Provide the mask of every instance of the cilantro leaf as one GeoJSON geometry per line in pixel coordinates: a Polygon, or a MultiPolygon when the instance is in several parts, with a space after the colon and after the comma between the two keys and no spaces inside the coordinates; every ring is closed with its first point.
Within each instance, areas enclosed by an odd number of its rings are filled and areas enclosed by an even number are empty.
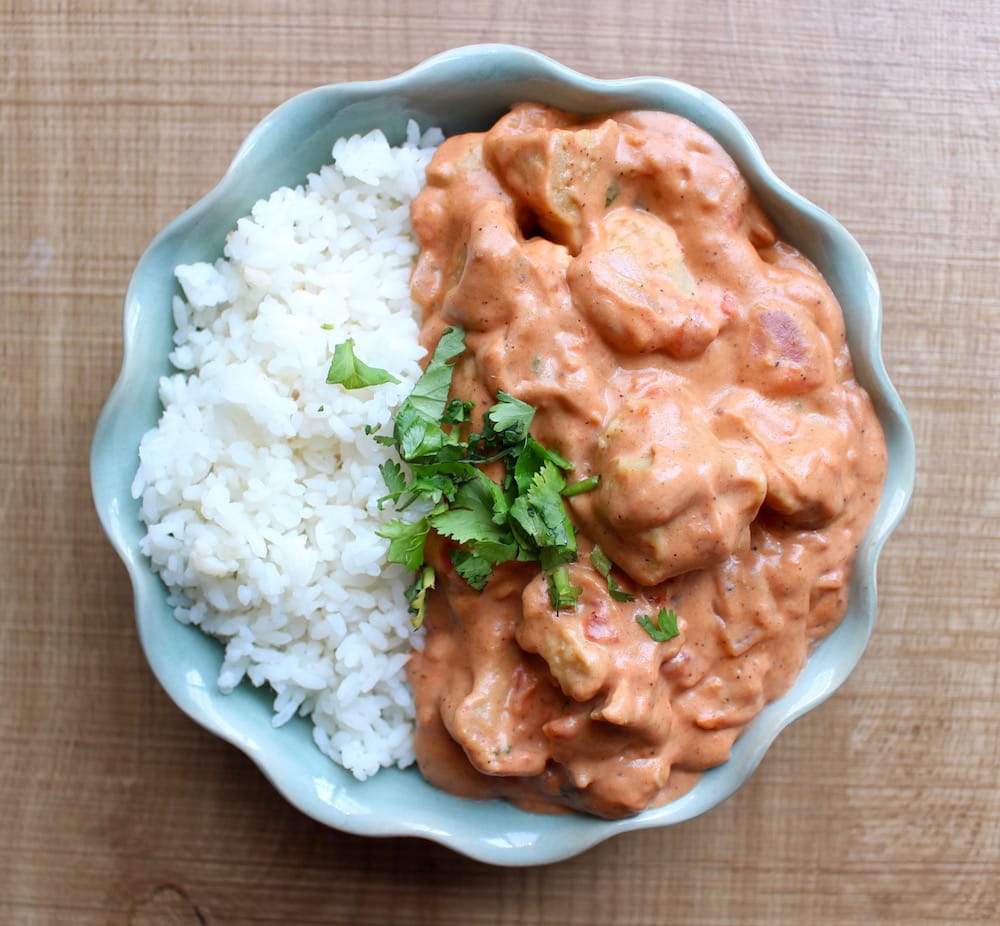
{"type": "Polygon", "coordinates": [[[562,499],[561,492],[565,485],[565,480],[558,468],[547,459],[533,476],[526,490],[516,498],[510,509],[511,515],[539,547],[552,547],[576,551],[575,531],[562,499]]]}
{"type": "Polygon", "coordinates": [[[661,608],[654,623],[648,615],[637,615],[636,620],[651,638],[657,642],[666,642],[678,636],[679,632],[677,615],[673,610],[661,608]]]}
{"type": "Polygon", "coordinates": [[[528,436],[530,425],[535,413],[534,407],[527,403],[502,391],[498,391],[497,396],[498,401],[487,411],[487,417],[492,424],[495,433],[502,435],[502,441],[505,445],[510,446],[523,443],[528,436]]]}
{"type": "Polygon", "coordinates": [[[498,540],[486,538],[482,538],[471,544],[472,549],[481,557],[491,563],[498,564],[515,561],[518,557],[518,547],[516,542],[512,540],[498,540]]]}
{"type": "Polygon", "coordinates": [[[549,596],[553,609],[557,611],[567,608],[573,608],[577,606],[579,596],[582,592],[581,588],[572,584],[568,568],[564,565],[552,570],[547,577],[549,596]]]}
{"type": "Polygon", "coordinates": [[[522,493],[527,491],[531,481],[537,471],[547,462],[562,470],[568,471],[573,469],[573,465],[556,452],[550,449],[546,448],[530,435],[514,461],[513,474],[513,480],[517,487],[518,492],[522,493]]]}
{"type": "Polygon", "coordinates": [[[426,517],[411,523],[398,519],[388,522],[376,531],[377,535],[390,540],[387,558],[389,562],[402,564],[411,571],[420,568],[424,562],[424,548],[430,524],[426,517]]]}
{"type": "Polygon", "coordinates": [[[456,491],[454,480],[445,474],[433,473],[415,475],[408,487],[408,497],[397,506],[403,510],[418,499],[422,498],[435,505],[439,504],[443,501],[452,499],[456,491]]]}
{"type": "Polygon", "coordinates": [[[450,548],[448,552],[449,557],[459,575],[475,590],[482,591],[489,579],[493,567],[491,562],[477,553],[460,548],[450,548]]]}
{"type": "Polygon", "coordinates": [[[365,429],[377,442],[394,447],[409,473],[393,459],[379,467],[388,492],[378,503],[392,500],[400,511],[419,500],[434,506],[428,515],[412,523],[398,519],[383,526],[378,533],[390,540],[387,558],[419,573],[406,594],[415,614],[423,607],[424,596],[433,585],[433,568],[425,565],[425,543],[431,529],[454,543],[447,552],[459,576],[475,589],[483,590],[495,566],[509,561],[538,562],[547,579],[554,608],[574,607],[581,590],[572,584],[566,566],[577,558],[576,530],[563,497],[596,487],[597,477],[581,480],[567,488],[565,473],[574,467],[557,452],[541,445],[529,432],[536,410],[528,403],[500,390],[482,419],[481,433],[467,433],[474,403],[451,396],[455,359],[465,351],[465,331],[447,327],[410,395],[401,403],[393,419],[391,438],[365,429]],[[495,463],[501,464],[501,482],[496,481],[481,467],[495,463]]]}
{"type": "Polygon", "coordinates": [[[458,435],[441,428],[448,404],[448,396],[454,371],[451,361],[464,351],[464,330],[457,328],[447,328],[443,334],[426,368],[409,395],[401,404],[395,415],[393,426],[393,441],[401,457],[408,462],[432,457],[446,446],[457,446],[460,442],[458,435]]]}
{"type": "Polygon", "coordinates": [[[386,487],[389,494],[380,500],[380,505],[383,500],[391,498],[396,499],[406,490],[406,478],[398,462],[390,459],[379,465],[379,469],[386,487]]]}
{"type": "Polygon", "coordinates": [[[395,415],[393,441],[402,459],[408,462],[433,455],[445,446],[448,436],[439,423],[424,418],[411,407],[406,406],[405,401],[395,415]]]}
{"type": "Polygon", "coordinates": [[[501,527],[507,524],[509,507],[509,503],[500,486],[481,470],[473,469],[473,477],[459,489],[455,500],[456,504],[478,504],[489,511],[494,524],[501,527]]]}
{"type": "MultiPolygon", "coordinates": [[[[549,455],[554,459],[566,463],[556,453],[547,451],[530,436],[529,429],[535,413],[533,406],[502,391],[497,392],[498,401],[488,409],[483,420],[481,433],[470,434],[468,439],[469,459],[480,464],[505,459],[509,465],[517,462],[529,447],[532,460],[549,455]]],[[[509,470],[504,480],[509,481],[511,474],[509,470]]],[[[532,465],[528,468],[533,472],[537,465],[532,465]]]]}
{"type": "Polygon", "coordinates": [[[467,547],[486,563],[500,563],[514,560],[517,555],[517,545],[506,523],[507,503],[498,485],[479,470],[475,470],[475,477],[459,487],[452,506],[430,517],[430,524],[436,531],[467,547]]]}
{"type": "Polygon", "coordinates": [[[336,345],[326,378],[327,384],[341,384],[347,389],[355,389],[387,383],[400,383],[397,378],[384,369],[372,367],[357,358],[354,352],[354,339],[349,339],[336,345]]]}
{"type": "Polygon", "coordinates": [[[573,464],[558,453],[550,448],[546,448],[539,444],[539,447],[545,458],[561,470],[570,471],[574,469],[573,464]]]}
{"type": "Polygon", "coordinates": [[[489,515],[480,508],[449,507],[431,520],[431,524],[437,532],[461,544],[470,544],[482,539],[499,540],[497,526],[493,524],[489,515]]]}
{"type": "Polygon", "coordinates": [[[442,451],[436,455],[440,462],[430,463],[410,463],[412,477],[411,490],[419,497],[427,498],[436,505],[443,499],[454,501],[459,487],[465,482],[475,477],[476,471],[475,467],[463,461],[450,461],[442,451]]]}
{"type": "Polygon", "coordinates": [[[426,368],[410,394],[400,407],[400,411],[411,410],[419,418],[432,423],[439,423],[445,412],[454,369],[451,362],[465,350],[464,331],[458,328],[448,327],[443,333],[426,368]]]}
{"type": "Polygon", "coordinates": [[[518,493],[527,492],[533,477],[547,459],[542,446],[532,438],[529,439],[514,463],[513,474],[513,481],[518,493]]]}

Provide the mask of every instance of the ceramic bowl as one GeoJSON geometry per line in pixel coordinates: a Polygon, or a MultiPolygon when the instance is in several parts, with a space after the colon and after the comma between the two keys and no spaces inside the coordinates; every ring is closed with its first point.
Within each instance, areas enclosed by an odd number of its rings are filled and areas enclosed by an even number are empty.
{"type": "Polygon", "coordinates": [[[315,819],[340,830],[372,836],[414,836],[434,840],[476,859],[500,865],[529,865],[561,860],[626,831],[674,825],[712,809],[742,786],[784,726],[829,697],[853,671],[870,637],[876,612],[876,562],[880,549],[904,513],[913,486],[914,443],[906,413],[888,378],[880,356],[881,300],[873,269],[855,240],[830,216],[788,188],[768,168],[754,139],[732,112],[705,92],[672,80],[646,77],[609,81],[584,76],[528,49],[486,45],[455,49],[387,80],[320,87],[295,97],[271,113],[249,134],[219,185],[154,239],[136,267],[124,304],[124,357],[121,373],[98,422],[91,456],[92,490],[100,518],[133,583],[138,631],[150,666],[172,699],[196,721],[245,752],[290,802],[315,819]],[[725,764],[705,774],[695,788],[675,802],[624,820],[608,821],[578,814],[536,815],[499,801],[470,802],[433,789],[415,770],[385,770],[361,784],[314,748],[308,722],[298,719],[281,728],[272,728],[270,697],[246,684],[227,696],[215,688],[222,650],[218,642],[173,619],[162,583],[138,550],[142,529],[130,490],[141,436],[159,420],[157,379],[171,370],[167,357],[173,330],[171,300],[176,291],[174,265],[219,257],[227,232],[255,201],[282,185],[294,185],[328,161],[335,139],[381,127],[395,144],[401,140],[408,119],[442,127],[446,134],[486,129],[515,101],[536,100],[567,110],[589,113],[634,108],[661,109],[681,114],[710,132],[735,160],[783,235],[816,263],[842,304],[858,378],[871,393],[888,442],[889,472],[881,504],[859,550],[853,576],[849,611],[837,630],[816,649],[793,688],[754,719],[725,764]]]}

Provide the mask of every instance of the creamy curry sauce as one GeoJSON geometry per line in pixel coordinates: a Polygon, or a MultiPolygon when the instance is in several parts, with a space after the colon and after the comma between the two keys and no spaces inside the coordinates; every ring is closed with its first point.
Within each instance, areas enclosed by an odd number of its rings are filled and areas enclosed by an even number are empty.
{"type": "Polygon", "coordinates": [[[533,435],[574,463],[573,479],[600,475],[597,490],[568,499],[581,549],[570,575],[582,590],[577,608],[554,611],[537,564],[501,565],[481,594],[456,575],[440,541],[430,540],[427,556],[439,574],[426,619],[427,641],[408,666],[418,708],[417,758],[424,777],[445,790],[473,798],[502,796],[532,810],[570,808],[614,818],[669,801],[691,787],[700,772],[727,760],[732,744],[763,706],[789,689],[811,650],[844,616],[854,552],[877,503],[886,466],[884,439],[870,400],[854,378],[840,307],[812,263],[780,239],[730,158],[710,136],[678,115],[631,111],[585,120],[537,104],[522,104],[486,132],[451,137],[438,150],[411,215],[423,249],[411,285],[424,314],[423,341],[431,349],[447,325],[466,329],[468,350],[457,362],[452,393],[487,409],[500,389],[536,406],[533,435]],[[635,619],[663,607],[676,611],[680,634],[657,644],[635,619]],[[614,561],[614,578],[636,600],[617,602],[587,558],[595,543],[614,561]]]}

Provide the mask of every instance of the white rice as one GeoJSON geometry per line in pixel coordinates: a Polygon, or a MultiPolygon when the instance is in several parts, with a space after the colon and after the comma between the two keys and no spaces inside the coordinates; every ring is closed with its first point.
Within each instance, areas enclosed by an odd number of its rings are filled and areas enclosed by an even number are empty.
{"type": "Polygon", "coordinates": [[[298,714],[310,715],[318,748],[362,779],[393,763],[404,767],[413,761],[413,699],[405,678],[407,654],[421,641],[412,629],[404,596],[409,574],[385,561],[388,542],[374,533],[381,524],[399,515],[388,505],[380,512],[376,501],[385,491],[378,465],[391,454],[364,431],[387,423],[420,374],[417,311],[409,296],[409,276],[418,249],[409,224],[409,203],[423,185],[425,167],[442,135],[410,124],[405,145],[393,149],[380,132],[336,142],[333,162],[295,189],[283,188],[258,203],[228,237],[224,259],[175,268],[186,299],[174,298],[175,346],[169,358],[180,373],[161,379],[162,418],[141,442],[139,466],[133,487],[147,531],[141,546],[166,584],[177,617],[223,640],[225,652],[217,683],[227,693],[244,679],[273,688],[275,726],[298,714]],[[357,356],[398,376],[402,383],[352,391],[324,382],[334,346],[353,337],[357,356]]]}

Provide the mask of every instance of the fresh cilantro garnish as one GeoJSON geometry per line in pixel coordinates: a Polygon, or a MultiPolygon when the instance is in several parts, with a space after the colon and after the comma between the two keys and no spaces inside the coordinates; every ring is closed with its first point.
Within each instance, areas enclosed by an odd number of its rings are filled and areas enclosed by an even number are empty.
{"type": "Polygon", "coordinates": [[[575,608],[582,590],[581,588],[572,584],[568,568],[564,565],[556,568],[549,573],[547,578],[550,601],[554,610],[558,611],[567,608],[575,608]]]}
{"type": "Polygon", "coordinates": [[[575,530],[562,499],[561,493],[566,484],[561,471],[551,460],[545,459],[527,485],[510,506],[510,516],[522,535],[522,546],[538,553],[528,558],[540,560],[545,570],[575,560],[576,552],[575,530]]]}
{"type": "Polygon", "coordinates": [[[607,579],[609,596],[614,600],[620,602],[631,602],[635,600],[635,596],[621,588],[617,582],[612,576],[608,576],[607,579]]]}
{"type": "Polygon", "coordinates": [[[426,611],[426,600],[428,591],[434,587],[436,578],[434,568],[425,565],[418,570],[414,580],[404,593],[409,606],[409,610],[414,616],[412,620],[413,627],[417,629],[422,625],[426,611]]]}
{"type": "Polygon", "coordinates": [[[451,362],[464,351],[464,332],[457,328],[448,328],[442,335],[429,363],[410,394],[403,402],[395,415],[393,437],[397,449],[403,459],[411,462],[439,452],[449,444],[458,445],[458,436],[444,431],[441,425],[446,410],[453,373],[451,362]]]}
{"type": "Polygon", "coordinates": [[[595,545],[590,554],[591,563],[597,572],[606,579],[609,594],[615,601],[626,602],[634,601],[634,596],[622,589],[613,577],[611,573],[613,565],[611,561],[599,546],[595,545]]]}
{"type": "Polygon", "coordinates": [[[407,480],[398,462],[394,460],[388,460],[378,466],[389,494],[379,499],[378,503],[380,508],[386,500],[396,500],[406,491],[407,480]]]}
{"type": "Polygon", "coordinates": [[[492,572],[493,566],[491,562],[477,553],[461,548],[453,548],[448,551],[449,558],[452,562],[458,574],[475,590],[480,591],[484,588],[492,572]]]}
{"type": "Polygon", "coordinates": [[[423,518],[415,522],[410,523],[397,519],[389,522],[376,532],[380,536],[390,540],[387,557],[390,562],[400,563],[410,570],[416,570],[424,564],[424,549],[429,527],[427,519],[423,518]]]}
{"type": "Polygon", "coordinates": [[[400,445],[405,443],[406,429],[413,426],[415,420],[431,427],[439,426],[448,403],[448,391],[451,387],[451,378],[454,371],[450,362],[465,350],[465,332],[460,328],[446,328],[423,374],[396,413],[395,436],[400,445]]]}
{"type": "MultiPolygon", "coordinates": [[[[432,530],[450,541],[447,553],[458,575],[473,588],[482,591],[496,565],[514,561],[539,563],[548,583],[550,598],[555,609],[575,607],[581,590],[572,584],[566,565],[577,558],[576,532],[563,497],[595,488],[597,476],[567,485],[565,473],[574,467],[558,453],[541,445],[529,432],[535,410],[530,404],[501,391],[482,417],[479,433],[468,427],[474,403],[450,397],[455,361],[465,350],[464,331],[451,327],[444,331],[425,370],[394,416],[391,437],[374,433],[379,429],[366,427],[366,432],[378,441],[395,449],[402,463],[392,460],[379,466],[388,492],[378,502],[392,501],[400,511],[419,500],[428,512],[415,521],[391,520],[377,532],[390,541],[387,559],[418,573],[406,596],[417,627],[423,619],[426,592],[433,587],[434,573],[424,560],[425,541],[432,530]],[[489,477],[481,466],[500,463],[503,474],[500,483],[489,477]]],[[[349,376],[336,380],[351,388],[349,376]]],[[[359,364],[348,345],[352,364],[359,364]]]]}
{"type": "Polygon", "coordinates": [[[561,494],[565,497],[569,497],[588,492],[596,489],[600,481],[600,477],[595,475],[566,485],[561,494]]]}
{"type": "MultiPolygon", "coordinates": [[[[517,492],[526,492],[537,471],[547,462],[560,469],[569,471],[573,468],[571,464],[554,451],[546,448],[533,438],[529,436],[523,447],[522,446],[513,462],[512,479],[517,492]]],[[[511,467],[508,467],[508,483],[511,476],[511,467]]]]}
{"type": "Polygon", "coordinates": [[[534,407],[500,390],[497,394],[497,403],[491,407],[487,415],[488,419],[491,423],[496,434],[502,434],[504,443],[510,445],[521,443],[526,440],[531,422],[535,413],[534,407]]]}
{"type": "Polygon", "coordinates": [[[448,403],[442,416],[442,423],[451,424],[460,424],[468,420],[470,412],[474,406],[474,402],[457,399],[452,399],[448,403]]]}
{"type": "Polygon", "coordinates": [[[666,642],[678,636],[679,632],[676,613],[671,609],[661,608],[655,622],[647,615],[636,615],[636,620],[652,639],[657,642],[666,642]]]}
{"type": "Polygon", "coordinates": [[[506,527],[507,504],[498,485],[477,469],[477,477],[459,486],[452,506],[428,518],[430,525],[439,533],[467,547],[489,562],[496,563],[509,561],[517,558],[517,548],[511,533],[506,527]]]}
{"type": "Polygon", "coordinates": [[[399,383],[398,379],[386,370],[369,366],[355,356],[353,339],[349,338],[337,345],[327,374],[326,382],[330,384],[339,384],[348,389],[355,389],[387,383],[399,383]]]}

